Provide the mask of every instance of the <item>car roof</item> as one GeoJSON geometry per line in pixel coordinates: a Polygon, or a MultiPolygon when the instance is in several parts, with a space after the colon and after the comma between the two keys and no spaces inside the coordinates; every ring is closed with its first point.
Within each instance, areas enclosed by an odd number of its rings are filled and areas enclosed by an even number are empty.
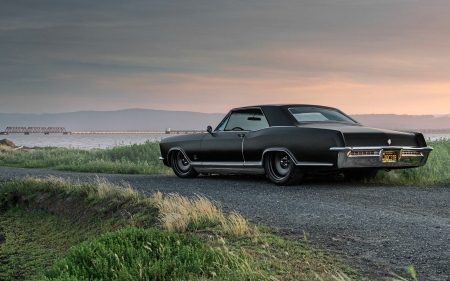
{"type": "MultiPolygon", "coordinates": [[[[295,126],[299,124],[299,123],[291,113],[290,115],[289,108],[302,107],[313,107],[324,108],[338,111],[345,115],[346,114],[336,108],[318,105],[304,104],[270,104],[266,105],[257,105],[241,107],[231,109],[231,111],[248,109],[255,108],[260,108],[263,112],[268,121],[270,126],[295,126]]],[[[352,118],[346,115],[348,117],[353,120],[352,118]]],[[[356,123],[358,122],[354,120],[356,123]]]]}
{"type": "Polygon", "coordinates": [[[230,110],[236,110],[250,108],[258,108],[277,107],[282,108],[301,107],[314,107],[327,108],[331,109],[338,110],[338,109],[331,107],[319,105],[307,104],[265,104],[261,105],[256,105],[240,107],[234,108],[230,110]]]}

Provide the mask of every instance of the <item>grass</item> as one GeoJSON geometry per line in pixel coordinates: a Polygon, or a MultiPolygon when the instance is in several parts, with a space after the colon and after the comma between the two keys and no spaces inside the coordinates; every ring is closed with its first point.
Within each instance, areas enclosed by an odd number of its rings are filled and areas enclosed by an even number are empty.
{"type": "Polygon", "coordinates": [[[450,140],[444,139],[433,141],[428,142],[429,146],[433,147],[433,150],[430,154],[426,165],[418,168],[398,170],[394,170],[389,172],[382,171],[374,181],[376,183],[404,185],[436,185],[450,187],[450,140]]]}
{"type": "Polygon", "coordinates": [[[256,227],[251,227],[248,221],[240,215],[236,213],[225,215],[219,207],[203,196],[197,195],[191,200],[178,194],[170,194],[164,197],[160,193],[155,196],[161,199],[157,204],[160,215],[160,220],[164,228],[170,232],[177,232],[196,231],[200,229],[212,228],[216,227],[217,233],[232,236],[243,236],[257,233],[256,227]]]}
{"type": "Polygon", "coordinates": [[[195,237],[164,232],[157,229],[145,229],[133,227],[126,227],[115,232],[105,234],[93,241],[83,243],[72,248],[66,257],[58,260],[49,271],[39,276],[38,280],[109,280],[113,279],[128,280],[195,280],[199,277],[206,279],[214,278],[220,280],[258,280],[259,273],[253,271],[252,267],[245,258],[234,254],[222,248],[210,248],[195,237]]]}
{"type": "Polygon", "coordinates": [[[65,256],[70,247],[78,244],[87,239],[93,239],[102,233],[110,227],[107,222],[91,224],[88,230],[83,224],[71,224],[68,220],[60,219],[50,213],[37,210],[33,211],[26,210],[23,206],[17,206],[3,213],[0,212],[0,280],[28,280],[42,270],[49,267],[54,263],[55,259],[65,256]]]}
{"type": "Polygon", "coordinates": [[[70,148],[59,148],[55,147],[35,148],[31,151],[11,150],[6,150],[0,154],[0,165],[5,166],[29,168],[45,168],[59,170],[82,172],[107,173],[138,174],[168,174],[171,170],[162,164],[158,157],[160,156],[159,143],[147,141],[143,144],[136,144],[125,146],[117,146],[102,150],[98,149],[90,150],[85,150],[70,148]]]}
{"type": "Polygon", "coordinates": [[[125,280],[357,280],[357,273],[330,254],[318,250],[304,237],[283,238],[270,228],[253,225],[237,213],[224,214],[218,203],[199,195],[189,199],[176,194],[162,194],[157,192],[149,196],[131,189],[127,185],[117,186],[102,180],[88,184],[53,178],[44,179],[24,178],[0,184],[0,280],[108,280],[112,279],[125,280]],[[181,220],[171,221],[170,216],[177,216],[181,220]]]}

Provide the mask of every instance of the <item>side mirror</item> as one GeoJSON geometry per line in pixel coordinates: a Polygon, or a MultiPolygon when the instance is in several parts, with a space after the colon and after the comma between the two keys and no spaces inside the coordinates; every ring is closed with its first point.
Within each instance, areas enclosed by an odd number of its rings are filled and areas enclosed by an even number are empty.
{"type": "Polygon", "coordinates": [[[212,127],[208,125],[206,130],[207,130],[208,133],[212,134],[212,127]]]}

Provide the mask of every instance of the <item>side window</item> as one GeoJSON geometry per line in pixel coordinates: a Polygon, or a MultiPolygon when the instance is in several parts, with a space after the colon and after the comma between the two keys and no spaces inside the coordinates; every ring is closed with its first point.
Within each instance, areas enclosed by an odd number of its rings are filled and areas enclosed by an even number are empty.
{"type": "Polygon", "coordinates": [[[228,120],[229,122],[230,112],[221,122],[217,127],[215,130],[216,131],[224,131],[226,124],[227,126],[228,120]]]}
{"type": "Polygon", "coordinates": [[[223,122],[225,127],[224,130],[227,131],[240,131],[238,130],[252,131],[261,129],[269,127],[267,120],[260,109],[246,109],[244,110],[239,110],[232,112],[230,116],[227,121],[229,122],[223,122]]]}

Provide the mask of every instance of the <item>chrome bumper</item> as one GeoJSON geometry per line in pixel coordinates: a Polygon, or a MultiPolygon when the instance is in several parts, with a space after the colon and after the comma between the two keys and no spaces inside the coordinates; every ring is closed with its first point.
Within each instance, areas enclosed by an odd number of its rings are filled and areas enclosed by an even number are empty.
{"type": "Polygon", "coordinates": [[[363,167],[384,168],[393,168],[412,167],[423,166],[426,162],[430,153],[433,148],[431,147],[423,147],[419,148],[415,147],[394,147],[389,146],[385,147],[334,147],[330,148],[330,151],[338,152],[337,168],[359,168],[363,167]],[[391,159],[386,159],[385,154],[389,153],[392,155],[391,159]]]}

